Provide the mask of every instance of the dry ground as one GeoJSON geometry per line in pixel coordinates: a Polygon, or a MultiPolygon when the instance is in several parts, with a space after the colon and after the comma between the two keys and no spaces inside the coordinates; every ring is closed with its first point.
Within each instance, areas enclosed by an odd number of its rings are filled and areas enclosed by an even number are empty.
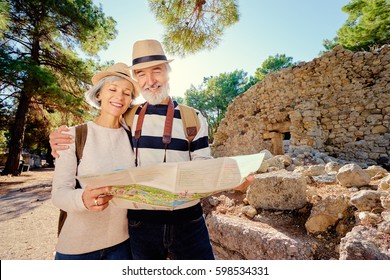
{"type": "Polygon", "coordinates": [[[33,171],[25,172],[20,176],[15,177],[1,176],[0,181],[0,260],[49,260],[53,259],[54,248],[56,241],[56,230],[58,214],[58,209],[51,204],[50,197],[51,185],[53,169],[41,169],[33,171]]]}

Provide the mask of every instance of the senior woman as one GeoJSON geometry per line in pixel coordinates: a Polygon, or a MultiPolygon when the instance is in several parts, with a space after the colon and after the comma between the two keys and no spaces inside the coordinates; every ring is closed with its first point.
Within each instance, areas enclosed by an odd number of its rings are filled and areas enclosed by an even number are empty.
{"type": "MultiPolygon", "coordinates": [[[[75,187],[76,183],[75,175],[95,174],[121,168],[126,168],[134,166],[134,155],[127,133],[121,123],[122,115],[127,109],[138,94],[135,83],[130,76],[129,67],[123,63],[118,63],[95,75],[92,79],[92,88],[85,93],[86,101],[94,107],[100,109],[100,115],[93,121],[87,122],[88,132],[82,158],[78,165],[75,152],[75,144],[70,144],[69,149],[59,151],[60,156],[56,161],[52,191],[52,201],[55,206],[67,212],[67,217],[58,238],[55,259],[60,260],[73,260],[86,259],[90,260],[103,259],[132,259],[129,241],[127,213],[127,209],[119,208],[108,202],[113,198],[109,195],[110,187],[94,188],[82,185],[80,189],[75,187]]],[[[69,132],[74,138],[75,134],[75,127],[71,127],[69,132]]]]}

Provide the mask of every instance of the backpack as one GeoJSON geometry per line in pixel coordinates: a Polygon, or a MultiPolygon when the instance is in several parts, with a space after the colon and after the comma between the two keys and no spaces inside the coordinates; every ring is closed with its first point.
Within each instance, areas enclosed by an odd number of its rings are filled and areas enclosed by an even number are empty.
{"type": "MultiPolygon", "coordinates": [[[[84,124],[77,125],[75,128],[75,152],[77,160],[77,166],[78,166],[83,155],[83,151],[86,141],[88,132],[88,128],[87,123],[82,123],[84,124]]],[[[61,209],[60,208],[60,213],[58,223],[57,235],[58,237],[60,233],[65,221],[67,217],[67,212],[61,209]]],[[[125,129],[128,135],[131,146],[132,146],[132,139],[131,132],[125,129]]],[[[79,181],[76,178],[76,184],[75,188],[81,188],[79,181]]],[[[76,170],[76,174],[77,176],[77,172],[76,170]]]]}
{"type": "MultiPolygon", "coordinates": [[[[190,145],[193,140],[198,132],[200,127],[200,124],[199,119],[196,112],[194,108],[182,104],[178,104],[181,116],[183,127],[185,134],[186,137],[188,141],[188,150],[190,150],[190,145]]],[[[125,123],[129,126],[127,127],[132,127],[135,114],[137,110],[140,106],[142,104],[137,104],[125,112],[124,117],[125,123]]]]}

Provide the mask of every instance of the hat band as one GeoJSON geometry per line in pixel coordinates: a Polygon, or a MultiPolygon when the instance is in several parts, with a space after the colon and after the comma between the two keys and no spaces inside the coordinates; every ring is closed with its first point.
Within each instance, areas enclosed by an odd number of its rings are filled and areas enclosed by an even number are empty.
{"type": "Polygon", "coordinates": [[[150,55],[152,56],[147,56],[141,57],[134,59],[133,60],[133,66],[137,64],[153,61],[160,60],[164,60],[166,61],[167,59],[165,55],[150,55]]]}
{"type": "Polygon", "coordinates": [[[122,72],[116,71],[115,70],[116,73],[124,75],[130,78],[131,77],[127,74],[122,72]]]}
{"type": "MultiPolygon", "coordinates": [[[[131,78],[129,75],[123,72],[117,71],[113,71],[116,73],[124,75],[130,78],[131,78]]],[[[132,87],[132,96],[133,96],[135,91],[133,83],[131,81],[132,87]]]]}

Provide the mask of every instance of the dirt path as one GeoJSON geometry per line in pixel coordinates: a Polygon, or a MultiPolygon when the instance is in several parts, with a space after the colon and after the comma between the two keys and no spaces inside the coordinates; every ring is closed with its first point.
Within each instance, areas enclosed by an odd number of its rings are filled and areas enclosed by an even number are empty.
{"type": "Polygon", "coordinates": [[[49,260],[53,259],[53,254],[55,250],[57,221],[58,217],[58,209],[52,205],[50,197],[53,169],[42,169],[33,171],[25,172],[20,176],[14,177],[0,176],[0,260],[49,260]]]}

